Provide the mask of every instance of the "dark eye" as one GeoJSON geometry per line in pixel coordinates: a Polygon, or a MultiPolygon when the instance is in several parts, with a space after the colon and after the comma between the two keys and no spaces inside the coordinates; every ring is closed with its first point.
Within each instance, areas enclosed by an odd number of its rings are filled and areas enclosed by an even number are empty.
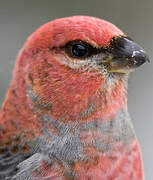
{"type": "Polygon", "coordinates": [[[88,45],[88,44],[81,41],[72,41],[74,42],[70,42],[66,45],[65,49],[69,56],[76,58],[81,58],[79,59],[86,57],[90,54],[90,45],[88,45]]]}
{"type": "Polygon", "coordinates": [[[85,57],[83,56],[87,55],[88,51],[88,47],[84,44],[78,44],[80,43],[72,45],[72,52],[73,56],[78,57],[85,57]]]}

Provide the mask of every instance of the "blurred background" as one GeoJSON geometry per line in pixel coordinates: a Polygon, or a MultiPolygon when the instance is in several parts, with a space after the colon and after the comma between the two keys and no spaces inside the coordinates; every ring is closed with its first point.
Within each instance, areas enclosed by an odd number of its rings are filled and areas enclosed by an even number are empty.
{"type": "Polygon", "coordinates": [[[12,72],[17,54],[27,37],[36,29],[41,25],[51,20],[62,17],[76,15],[86,15],[95,16],[110,21],[121,29],[144,48],[149,54],[151,62],[150,64],[146,64],[135,71],[131,76],[129,80],[128,103],[129,109],[135,128],[142,150],[146,180],[153,180],[153,60],[153,1],[137,0],[128,1],[124,0],[109,1],[103,0],[79,0],[75,1],[71,0],[55,0],[57,1],[49,0],[4,0],[0,0],[0,105],[1,105],[10,82],[12,76],[12,72]]]}

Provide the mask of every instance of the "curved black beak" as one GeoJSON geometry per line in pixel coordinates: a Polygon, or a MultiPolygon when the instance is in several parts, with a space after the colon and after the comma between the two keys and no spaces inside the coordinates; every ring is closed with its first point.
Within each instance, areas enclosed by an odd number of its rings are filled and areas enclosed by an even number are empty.
{"type": "Polygon", "coordinates": [[[110,55],[111,55],[111,59],[109,62],[111,69],[110,67],[110,72],[114,72],[127,73],[131,71],[133,69],[138,67],[148,61],[149,63],[149,58],[147,54],[143,49],[142,47],[141,47],[136,43],[130,39],[126,37],[117,37],[111,41],[111,47],[109,51],[110,55]]]}

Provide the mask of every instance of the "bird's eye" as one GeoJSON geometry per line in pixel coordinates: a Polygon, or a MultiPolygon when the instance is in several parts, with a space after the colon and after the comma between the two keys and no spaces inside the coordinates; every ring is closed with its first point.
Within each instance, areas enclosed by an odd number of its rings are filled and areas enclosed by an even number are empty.
{"type": "Polygon", "coordinates": [[[69,43],[68,43],[66,47],[66,51],[69,55],[70,56],[76,58],[83,58],[89,55],[89,49],[90,49],[89,45],[81,41],[74,41],[69,43]]]}
{"type": "Polygon", "coordinates": [[[88,51],[88,47],[84,44],[81,44],[77,43],[79,44],[74,44],[72,47],[72,54],[76,57],[85,57],[83,56],[87,55],[88,51]]]}

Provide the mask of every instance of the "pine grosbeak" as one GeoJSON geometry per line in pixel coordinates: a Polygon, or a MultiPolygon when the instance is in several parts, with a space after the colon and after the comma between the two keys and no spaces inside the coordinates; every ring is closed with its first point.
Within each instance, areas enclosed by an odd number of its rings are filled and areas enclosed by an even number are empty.
{"type": "Polygon", "coordinates": [[[0,179],[33,180],[68,180],[72,179],[81,180],[143,180],[143,174],[141,152],[139,146],[129,115],[127,108],[127,84],[128,74],[136,68],[148,60],[148,56],[144,50],[114,25],[106,21],[91,17],[83,16],[75,16],[52,21],[44,25],[34,32],[26,41],[17,58],[12,81],[5,98],[0,114],[0,179]]]}

